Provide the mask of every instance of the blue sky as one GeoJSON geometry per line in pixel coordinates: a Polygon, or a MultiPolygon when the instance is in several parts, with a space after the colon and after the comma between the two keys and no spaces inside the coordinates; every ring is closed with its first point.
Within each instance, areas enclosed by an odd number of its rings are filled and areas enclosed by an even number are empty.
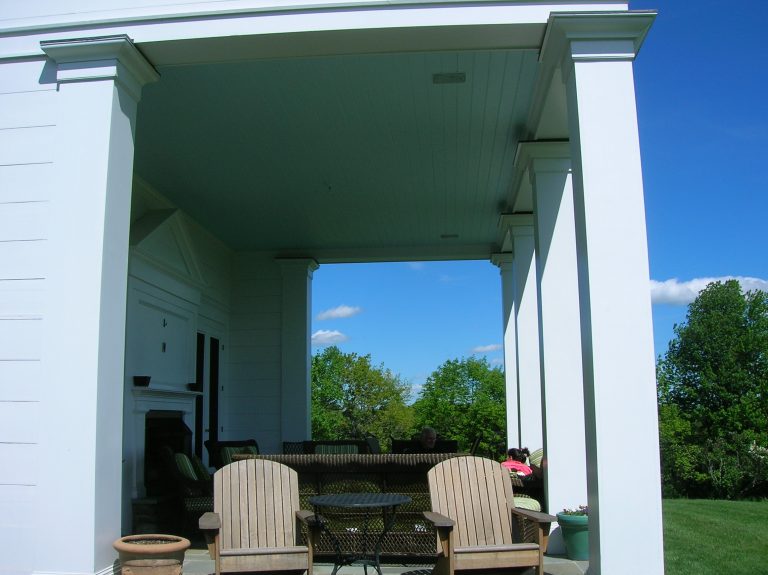
{"type": "MultiPolygon", "coordinates": [[[[744,287],[768,290],[768,53],[763,27],[768,15],[768,0],[646,0],[629,3],[632,9],[658,9],[659,15],[635,63],[635,79],[643,165],[651,280],[656,355],[665,352],[674,324],[685,320],[686,306],[709,280],[730,277],[744,278],[744,287]]],[[[427,262],[415,263],[324,265],[315,274],[313,284],[313,341],[337,343],[343,351],[371,355],[374,364],[383,364],[417,388],[433,370],[448,359],[484,354],[492,364],[501,364],[502,319],[499,269],[487,262],[427,262]]]]}

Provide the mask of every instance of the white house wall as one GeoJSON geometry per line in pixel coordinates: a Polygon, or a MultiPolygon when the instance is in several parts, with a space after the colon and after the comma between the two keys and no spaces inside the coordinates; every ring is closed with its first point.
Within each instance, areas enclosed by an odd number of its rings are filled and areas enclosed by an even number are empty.
{"type": "MultiPolygon", "coordinates": [[[[187,425],[194,430],[194,407],[196,395],[187,388],[187,384],[195,381],[196,339],[198,332],[217,338],[226,349],[228,337],[232,251],[207,231],[174,207],[158,192],[140,177],[135,178],[132,205],[132,220],[134,228],[140,227],[142,219],[153,213],[165,214],[165,219],[159,218],[159,224],[145,235],[141,234],[132,249],[129,268],[125,362],[123,505],[123,532],[129,531],[131,526],[131,499],[143,496],[144,421],[148,409],[166,409],[182,411],[187,425]],[[133,388],[133,377],[137,375],[148,375],[152,377],[149,389],[133,388]]],[[[227,365],[223,360],[220,365],[220,381],[226,382],[227,365]]]]}
{"type": "Polygon", "coordinates": [[[262,451],[279,453],[282,448],[281,421],[281,398],[280,387],[282,368],[281,325],[282,285],[281,270],[272,258],[255,254],[237,254],[233,268],[232,307],[229,358],[229,379],[220,395],[223,415],[221,437],[236,439],[253,438],[257,440],[262,451]]]}
{"type": "Polygon", "coordinates": [[[53,156],[55,85],[39,83],[39,78],[44,72],[44,61],[36,60],[0,64],[0,510],[0,539],[3,543],[3,558],[0,562],[0,573],[18,572],[24,570],[26,558],[32,554],[37,513],[35,501],[41,464],[39,447],[40,407],[47,387],[58,383],[41,378],[42,341],[45,315],[44,297],[48,272],[47,252],[49,203],[55,196],[53,181],[53,156]]]}

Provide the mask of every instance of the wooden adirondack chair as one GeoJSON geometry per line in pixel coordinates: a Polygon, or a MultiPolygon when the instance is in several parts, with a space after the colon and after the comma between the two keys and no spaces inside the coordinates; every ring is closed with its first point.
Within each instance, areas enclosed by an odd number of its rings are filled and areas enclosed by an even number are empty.
{"type": "Polygon", "coordinates": [[[307,571],[307,575],[312,575],[312,542],[319,529],[313,522],[314,512],[299,510],[298,476],[296,472],[283,464],[266,460],[249,459],[233,463],[218,470],[214,475],[214,511],[200,517],[199,526],[206,536],[209,552],[214,560],[216,575],[224,572],[307,571]],[[309,545],[300,544],[302,522],[308,526],[309,545]]]}
{"type": "Polygon", "coordinates": [[[468,456],[449,459],[436,465],[428,473],[432,512],[425,512],[425,517],[435,525],[438,535],[438,557],[434,573],[438,575],[451,575],[462,570],[500,570],[515,567],[535,567],[537,575],[543,575],[543,556],[546,546],[550,523],[557,518],[548,514],[515,508],[509,472],[497,462],[484,458],[468,456]],[[530,530],[525,524],[534,525],[530,530]]]}

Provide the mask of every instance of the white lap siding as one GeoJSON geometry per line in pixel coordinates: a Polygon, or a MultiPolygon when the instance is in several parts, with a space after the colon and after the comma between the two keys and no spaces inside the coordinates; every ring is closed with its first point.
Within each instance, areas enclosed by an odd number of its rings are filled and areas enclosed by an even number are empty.
{"type": "Polygon", "coordinates": [[[0,507],[3,511],[0,521],[0,539],[3,543],[3,568],[6,572],[23,573],[31,571],[33,531],[37,510],[34,502],[39,472],[39,418],[41,402],[45,401],[45,386],[57,383],[42,381],[41,372],[43,327],[45,323],[43,297],[46,287],[48,222],[49,204],[54,195],[53,175],[53,153],[55,97],[55,84],[40,82],[45,77],[44,61],[0,62],[0,507]]]}
{"type": "Polygon", "coordinates": [[[263,452],[279,453],[282,449],[281,438],[281,325],[282,280],[279,268],[271,258],[250,254],[238,254],[234,268],[229,363],[229,382],[222,394],[222,412],[226,414],[221,437],[236,439],[257,438],[263,452]]]}

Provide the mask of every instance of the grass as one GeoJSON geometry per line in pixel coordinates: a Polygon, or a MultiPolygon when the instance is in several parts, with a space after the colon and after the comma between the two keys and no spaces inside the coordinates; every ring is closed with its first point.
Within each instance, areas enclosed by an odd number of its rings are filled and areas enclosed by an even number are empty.
{"type": "Polygon", "coordinates": [[[768,573],[768,502],[667,499],[663,503],[665,567],[666,575],[681,575],[685,574],[708,575],[755,575],[768,573]]]}

